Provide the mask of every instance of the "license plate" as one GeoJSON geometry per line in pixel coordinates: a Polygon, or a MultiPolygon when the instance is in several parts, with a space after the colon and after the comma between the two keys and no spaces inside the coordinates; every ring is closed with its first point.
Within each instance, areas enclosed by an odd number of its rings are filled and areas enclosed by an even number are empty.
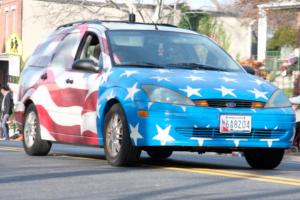
{"type": "Polygon", "coordinates": [[[251,116],[243,115],[221,115],[220,118],[220,133],[249,133],[251,132],[252,120],[251,116]]]}

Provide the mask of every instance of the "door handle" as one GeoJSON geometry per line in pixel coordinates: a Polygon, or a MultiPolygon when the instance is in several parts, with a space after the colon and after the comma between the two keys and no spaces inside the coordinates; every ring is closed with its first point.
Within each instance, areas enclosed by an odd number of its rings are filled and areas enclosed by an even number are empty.
{"type": "Polygon", "coordinates": [[[49,77],[47,77],[47,73],[43,73],[45,74],[42,74],[40,78],[43,80],[45,80],[49,77]]]}
{"type": "Polygon", "coordinates": [[[66,78],[66,83],[69,84],[73,84],[74,80],[73,82],[73,79],[68,78],[67,80],[66,78]]]}

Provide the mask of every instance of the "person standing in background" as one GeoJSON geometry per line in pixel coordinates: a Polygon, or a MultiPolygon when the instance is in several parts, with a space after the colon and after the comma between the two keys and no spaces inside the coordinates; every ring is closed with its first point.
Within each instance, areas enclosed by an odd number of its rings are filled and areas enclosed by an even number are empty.
{"type": "Polygon", "coordinates": [[[2,102],[1,105],[1,112],[2,110],[1,117],[1,121],[2,133],[6,140],[9,140],[9,126],[8,128],[9,117],[13,112],[14,103],[13,102],[13,95],[8,86],[6,85],[5,85],[1,87],[1,92],[3,96],[2,102]]]}
{"type": "Polygon", "coordinates": [[[300,111],[299,107],[300,103],[300,97],[298,94],[298,96],[290,98],[289,99],[292,105],[295,112],[296,119],[295,128],[295,135],[293,141],[293,145],[297,147],[298,148],[300,148],[300,111]]]}

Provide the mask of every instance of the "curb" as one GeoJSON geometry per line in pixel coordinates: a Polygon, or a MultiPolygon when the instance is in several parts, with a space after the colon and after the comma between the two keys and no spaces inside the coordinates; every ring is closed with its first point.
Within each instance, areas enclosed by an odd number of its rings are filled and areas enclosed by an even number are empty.
{"type": "Polygon", "coordinates": [[[284,160],[291,161],[295,161],[300,162],[300,157],[298,152],[298,155],[292,154],[288,153],[290,154],[285,154],[284,160]]]}

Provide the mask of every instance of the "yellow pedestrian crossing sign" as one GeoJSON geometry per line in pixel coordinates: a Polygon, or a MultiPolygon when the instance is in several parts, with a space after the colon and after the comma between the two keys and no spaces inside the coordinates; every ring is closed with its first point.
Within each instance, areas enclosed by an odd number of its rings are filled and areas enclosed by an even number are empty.
{"type": "Polygon", "coordinates": [[[5,47],[5,52],[9,54],[19,55],[22,56],[23,52],[23,46],[22,42],[20,38],[16,33],[12,33],[8,39],[6,40],[5,47]]]}

